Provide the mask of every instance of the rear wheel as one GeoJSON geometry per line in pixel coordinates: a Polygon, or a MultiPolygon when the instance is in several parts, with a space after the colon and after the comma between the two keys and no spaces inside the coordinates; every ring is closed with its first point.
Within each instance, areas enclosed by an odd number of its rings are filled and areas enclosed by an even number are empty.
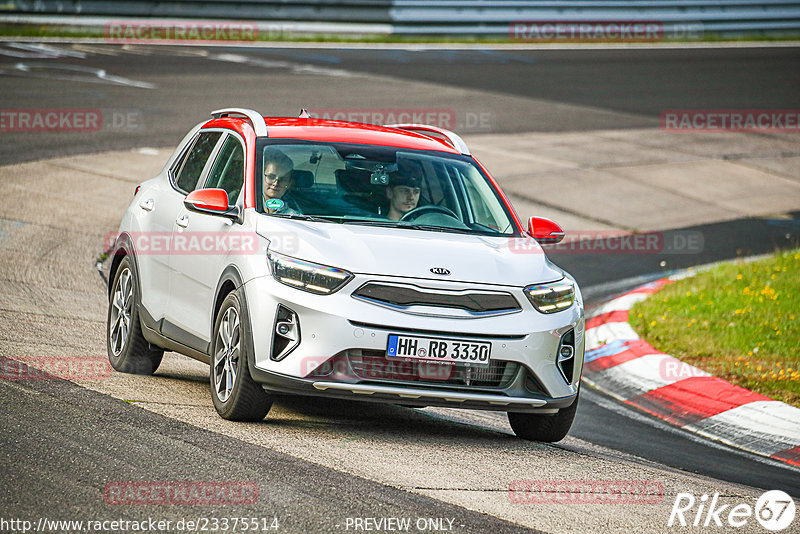
{"type": "Polygon", "coordinates": [[[139,313],[139,305],[137,301],[137,281],[132,268],[132,263],[129,257],[125,257],[121,262],[116,272],[112,288],[107,318],[107,350],[110,363],[115,370],[127,373],[149,375],[153,374],[160,364],[163,356],[163,350],[157,349],[152,349],[142,334],[139,313]]]}
{"type": "Polygon", "coordinates": [[[526,440],[545,442],[558,442],[566,436],[571,427],[578,405],[578,396],[569,407],[560,410],[555,414],[535,414],[512,412],[507,413],[510,425],[517,436],[526,440]]]}
{"type": "Polygon", "coordinates": [[[220,308],[215,321],[210,378],[212,400],[219,415],[225,419],[239,421],[258,421],[264,418],[271,408],[272,400],[262,387],[253,380],[250,374],[247,362],[246,345],[242,340],[241,307],[237,292],[233,291],[226,296],[220,308]]]}

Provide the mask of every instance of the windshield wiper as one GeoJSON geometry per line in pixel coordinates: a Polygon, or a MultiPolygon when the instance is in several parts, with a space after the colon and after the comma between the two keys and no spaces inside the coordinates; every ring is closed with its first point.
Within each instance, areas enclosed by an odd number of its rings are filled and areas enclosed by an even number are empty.
{"type": "Polygon", "coordinates": [[[403,229],[409,229],[427,231],[451,231],[456,233],[460,233],[478,235],[482,235],[482,233],[476,232],[472,229],[443,226],[408,223],[397,221],[386,221],[367,219],[342,218],[341,222],[374,226],[403,229]]]}
{"type": "Polygon", "coordinates": [[[392,227],[390,228],[398,227],[397,223],[392,221],[388,221],[365,219],[359,219],[342,217],[339,222],[343,223],[358,224],[374,226],[387,227],[392,227]]]}
{"type": "Polygon", "coordinates": [[[444,226],[419,224],[398,224],[397,227],[400,228],[407,228],[426,231],[451,231],[457,233],[471,234],[476,235],[481,235],[469,228],[461,228],[444,226]]]}
{"type": "Polygon", "coordinates": [[[489,236],[502,235],[495,232],[478,231],[468,228],[461,228],[445,226],[418,224],[379,220],[342,217],[334,217],[314,216],[299,214],[272,214],[275,216],[289,219],[342,224],[346,223],[390,228],[409,229],[427,231],[452,232],[464,234],[489,236]]]}
{"type": "Polygon", "coordinates": [[[297,220],[304,220],[316,222],[325,222],[329,223],[338,221],[333,219],[314,216],[301,214],[271,214],[272,216],[290,219],[297,220]]]}
{"type": "Polygon", "coordinates": [[[472,231],[468,229],[462,229],[444,226],[428,225],[423,225],[387,220],[388,221],[369,219],[363,219],[347,218],[343,217],[339,222],[354,224],[358,224],[383,227],[403,229],[410,229],[428,231],[447,231],[452,230],[457,232],[472,233],[472,231]]]}

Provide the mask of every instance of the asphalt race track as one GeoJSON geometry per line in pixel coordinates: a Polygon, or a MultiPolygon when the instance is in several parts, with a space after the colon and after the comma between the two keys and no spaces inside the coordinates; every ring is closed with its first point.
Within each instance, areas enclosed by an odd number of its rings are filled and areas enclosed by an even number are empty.
{"type": "Polygon", "coordinates": [[[207,112],[235,101],[277,115],[294,115],[300,105],[310,108],[374,108],[455,109],[459,114],[490,115],[489,125],[453,124],[460,132],[493,133],[543,131],[577,131],[607,128],[658,127],[660,112],[667,109],[791,109],[797,101],[800,84],[800,53],[797,48],[671,50],[673,49],[572,51],[434,50],[430,51],[306,49],[237,48],[77,45],[65,57],[43,45],[20,43],[3,46],[0,55],[4,106],[24,108],[92,106],[122,116],[131,111],[138,121],[108,127],[115,135],[59,135],[13,136],[0,146],[0,162],[10,163],[86,152],[142,146],[171,146],[207,112]],[[379,76],[432,84],[415,90],[399,82],[396,91],[374,85],[379,76]],[[104,70],[123,79],[112,82],[98,78],[96,70],[104,70]],[[138,82],[156,84],[155,90],[136,87],[138,82]]]}
{"type": "MultiPolygon", "coordinates": [[[[114,230],[137,180],[137,167],[117,175],[87,174],[85,185],[69,173],[84,173],[81,164],[29,166],[40,160],[175,145],[190,127],[221,106],[251,107],[269,115],[295,115],[301,106],[311,109],[452,109],[456,130],[478,135],[657,128],[664,109],[796,109],[800,90],[800,48],[520,50],[417,50],[385,49],[184,47],[0,43],[0,109],[99,109],[103,115],[102,129],[89,132],[0,132],[0,164],[7,193],[0,203],[0,356],[10,358],[22,353],[105,355],[103,285],[92,266],[104,233],[114,230]],[[59,180],[78,180],[68,191],[59,180]]],[[[602,527],[613,506],[586,512],[554,506],[532,510],[508,505],[508,484],[515,479],[652,477],[665,485],[665,502],[651,512],[631,505],[607,525],[610,530],[663,531],[676,491],[717,491],[730,498],[778,488],[800,499],[800,471],[695,438],[585,387],[571,436],[558,445],[531,444],[513,438],[501,414],[441,412],[340,402],[319,406],[305,399],[282,399],[263,424],[234,424],[218,419],[210,404],[202,366],[168,357],[155,379],[115,375],[100,386],[56,380],[0,381],[0,512],[3,517],[142,519],[154,514],[148,506],[119,507],[103,501],[101,490],[109,480],[255,480],[259,488],[258,504],[235,507],[235,515],[280,518],[282,532],[343,531],[348,517],[454,518],[454,532],[584,532],[602,527]]],[[[743,218],[676,229],[703,232],[706,245],[700,254],[674,255],[666,268],[659,257],[643,255],[553,255],[553,260],[579,278],[589,306],[663,272],[798,244],[800,210],[780,218],[743,218]]],[[[161,506],[155,515],[176,521],[191,516],[232,515],[227,507],[161,506]]]]}

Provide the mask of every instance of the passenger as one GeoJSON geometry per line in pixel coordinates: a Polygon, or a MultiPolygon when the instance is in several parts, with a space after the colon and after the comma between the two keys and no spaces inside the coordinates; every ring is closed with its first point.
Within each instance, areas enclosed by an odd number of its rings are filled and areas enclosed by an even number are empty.
{"type": "Polygon", "coordinates": [[[389,185],[386,190],[386,195],[389,200],[389,207],[387,215],[387,219],[398,221],[407,213],[416,208],[420,198],[422,177],[422,170],[416,163],[407,161],[402,161],[397,164],[399,168],[397,173],[390,177],[389,185]]]}
{"type": "Polygon", "coordinates": [[[293,162],[286,154],[276,148],[268,147],[264,150],[263,198],[265,213],[289,214],[297,213],[296,206],[290,206],[293,202],[289,199],[283,199],[293,184],[293,162]]]}

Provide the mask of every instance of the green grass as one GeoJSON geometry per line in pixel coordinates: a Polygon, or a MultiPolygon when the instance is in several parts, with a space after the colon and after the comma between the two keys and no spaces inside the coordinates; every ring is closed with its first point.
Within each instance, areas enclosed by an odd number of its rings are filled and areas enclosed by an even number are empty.
{"type": "Polygon", "coordinates": [[[800,249],[779,253],[767,259],[754,262],[727,263],[669,285],[653,296],[633,307],[630,312],[630,323],[638,334],[657,349],[733,383],[800,408],[800,249]]]}

